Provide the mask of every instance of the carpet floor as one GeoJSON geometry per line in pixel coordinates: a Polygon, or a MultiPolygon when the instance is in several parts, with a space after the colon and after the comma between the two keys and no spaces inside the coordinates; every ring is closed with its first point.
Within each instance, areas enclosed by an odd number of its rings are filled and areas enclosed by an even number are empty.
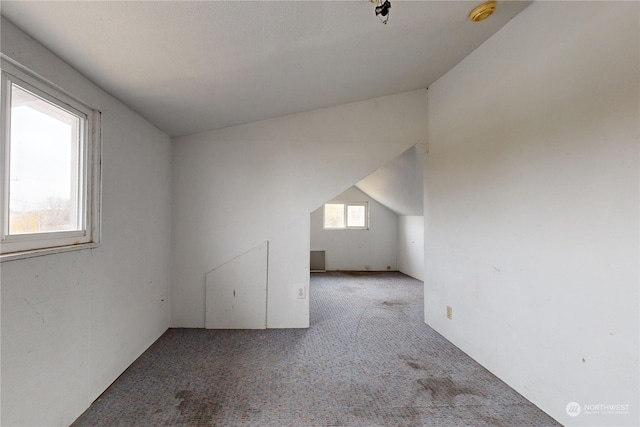
{"type": "Polygon", "coordinates": [[[310,286],[310,329],[234,330],[170,329],[128,368],[123,374],[72,426],[95,426],[547,426],[559,424],[438,334],[423,322],[423,283],[397,272],[359,273],[333,272],[312,275],[310,286]]]}

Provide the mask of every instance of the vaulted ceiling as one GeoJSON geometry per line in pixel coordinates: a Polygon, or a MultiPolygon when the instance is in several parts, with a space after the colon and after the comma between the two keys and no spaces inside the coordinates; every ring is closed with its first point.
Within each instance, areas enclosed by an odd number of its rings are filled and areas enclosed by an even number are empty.
{"type": "Polygon", "coordinates": [[[200,1],[3,1],[0,6],[3,15],[93,81],[171,136],[185,135],[427,87],[450,69],[527,6],[529,2],[500,2],[497,12],[485,22],[471,23],[468,13],[480,2],[458,1],[393,2],[389,22],[385,26],[374,14],[374,5],[367,0],[351,1],[236,2],[200,1]]]}
{"type": "MultiPolygon", "coordinates": [[[[171,136],[181,136],[428,87],[526,7],[530,1],[499,1],[497,12],[485,21],[475,24],[468,19],[469,12],[483,1],[392,1],[389,23],[385,26],[374,14],[374,4],[366,0],[344,1],[15,1],[1,0],[0,13],[97,84],[171,136]]],[[[412,148],[356,185],[363,191],[400,215],[422,215],[422,148],[412,148]]]]}
{"type": "Polygon", "coordinates": [[[414,146],[356,184],[360,190],[401,216],[423,216],[423,157],[426,153],[423,146],[414,146]]]}

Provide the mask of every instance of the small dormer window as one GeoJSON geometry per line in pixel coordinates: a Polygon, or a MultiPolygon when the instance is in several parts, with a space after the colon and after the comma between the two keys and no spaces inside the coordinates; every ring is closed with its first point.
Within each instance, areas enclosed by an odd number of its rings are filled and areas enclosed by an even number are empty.
{"type": "Polygon", "coordinates": [[[368,202],[349,203],[333,202],[324,205],[324,228],[337,230],[342,229],[369,229],[369,219],[368,202]]]}

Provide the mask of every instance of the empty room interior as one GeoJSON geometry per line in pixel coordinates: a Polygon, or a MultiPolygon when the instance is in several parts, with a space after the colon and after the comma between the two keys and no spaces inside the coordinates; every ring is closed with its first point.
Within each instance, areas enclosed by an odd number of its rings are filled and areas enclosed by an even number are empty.
{"type": "Polygon", "coordinates": [[[329,425],[334,426],[439,425],[640,425],[639,265],[640,3],[633,1],[353,1],[233,2],[201,1],[59,2],[0,2],[2,79],[1,210],[1,426],[131,425],[329,425]]]}

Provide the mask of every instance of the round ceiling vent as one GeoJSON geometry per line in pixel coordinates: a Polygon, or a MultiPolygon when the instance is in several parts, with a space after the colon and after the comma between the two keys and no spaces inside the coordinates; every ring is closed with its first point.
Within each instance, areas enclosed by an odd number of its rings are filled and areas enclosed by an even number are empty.
{"type": "Polygon", "coordinates": [[[489,1],[482,4],[473,9],[469,15],[469,19],[473,22],[479,22],[485,20],[495,12],[497,8],[497,1],[489,1]]]}

